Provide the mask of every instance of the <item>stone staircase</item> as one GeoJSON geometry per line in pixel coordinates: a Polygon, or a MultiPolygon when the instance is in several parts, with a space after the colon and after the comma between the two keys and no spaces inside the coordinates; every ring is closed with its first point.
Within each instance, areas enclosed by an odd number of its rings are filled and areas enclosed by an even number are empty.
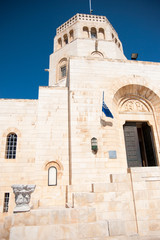
{"type": "MultiPolygon", "coordinates": [[[[7,240],[54,240],[68,240],[66,239],[75,240],[106,240],[160,240],[160,217],[156,214],[159,210],[160,195],[159,192],[160,169],[156,170],[155,173],[150,173],[149,170],[142,172],[137,172],[138,170],[134,169],[132,173],[122,174],[111,174],[109,180],[105,183],[99,183],[72,185],[67,186],[63,188],[63,197],[60,205],[54,205],[55,197],[53,202],[50,200],[50,205],[45,207],[41,205],[36,209],[32,209],[30,212],[14,214],[5,218],[4,224],[0,226],[0,239],[7,240]],[[145,206],[139,205],[145,197],[145,206]],[[143,211],[137,213],[137,209],[143,211]],[[153,215],[151,217],[151,211],[153,211],[153,215]],[[144,213],[144,208],[147,211],[144,213]],[[64,201],[64,207],[62,205],[64,201]]],[[[41,199],[44,204],[45,206],[45,199],[41,199]]]]}

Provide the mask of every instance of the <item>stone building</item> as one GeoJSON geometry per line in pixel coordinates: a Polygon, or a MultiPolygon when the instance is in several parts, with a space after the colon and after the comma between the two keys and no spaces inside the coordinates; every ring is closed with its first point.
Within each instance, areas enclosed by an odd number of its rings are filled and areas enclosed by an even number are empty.
{"type": "Polygon", "coordinates": [[[160,139],[160,63],[146,62],[125,59],[121,42],[115,30],[106,17],[93,15],[77,14],[58,28],[54,41],[54,52],[50,55],[49,76],[49,86],[39,88],[39,96],[37,100],[16,100],[0,99],[0,106],[1,117],[0,122],[0,221],[0,239],[11,240],[23,239],[27,240],[50,239],[94,239],[98,240],[141,239],[159,239],[160,231],[160,172],[159,161],[160,139]],[[36,185],[30,201],[30,211],[23,208],[24,201],[28,201],[25,193],[30,185],[36,185]],[[22,210],[15,211],[15,196],[13,192],[14,187],[21,193],[19,200],[22,210]],[[102,110],[102,100],[107,106],[114,118],[107,117],[102,110]],[[20,189],[16,186],[11,188],[15,184],[21,184],[20,189]]]}

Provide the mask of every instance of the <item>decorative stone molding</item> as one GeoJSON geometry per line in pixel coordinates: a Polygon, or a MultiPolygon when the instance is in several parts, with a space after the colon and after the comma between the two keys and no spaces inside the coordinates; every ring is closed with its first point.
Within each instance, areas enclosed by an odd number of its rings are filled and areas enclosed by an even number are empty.
{"type": "Polygon", "coordinates": [[[130,99],[124,102],[123,103],[121,107],[121,111],[124,112],[149,112],[149,110],[145,104],[140,101],[136,99],[130,99]]]}
{"type": "Polygon", "coordinates": [[[31,193],[34,192],[36,185],[25,185],[19,184],[15,184],[11,186],[13,190],[13,192],[15,195],[15,200],[16,206],[13,212],[15,213],[18,212],[25,212],[30,211],[30,207],[29,205],[31,197],[31,193]]]}
{"type": "Polygon", "coordinates": [[[21,133],[18,129],[14,127],[12,127],[8,128],[3,134],[3,137],[7,137],[8,134],[14,132],[12,133],[16,133],[18,137],[21,137],[21,133]]]}

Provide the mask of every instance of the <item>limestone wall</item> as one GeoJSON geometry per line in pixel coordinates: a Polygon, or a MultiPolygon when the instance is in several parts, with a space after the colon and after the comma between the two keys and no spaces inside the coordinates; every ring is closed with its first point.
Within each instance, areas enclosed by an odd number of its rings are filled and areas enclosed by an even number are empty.
{"type": "Polygon", "coordinates": [[[0,122],[0,142],[1,140],[0,149],[0,194],[0,220],[3,215],[7,215],[8,213],[4,213],[2,216],[3,209],[4,197],[5,192],[10,193],[9,207],[9,214],[12,213],[14,205],[14,197],[12,192],[11,185],[17,183],[31,184],[35,181],[34,177],[35,168],[34,170],[36,156],[35,152],[36,144],[37,107],[37,100],[6,100],[2,99],[0,102],[1,115],[0,122]],[[17,144],[16,159],[8,159],[5,157],[6,143],[6,139],[8,134],[13,132],[17,134],[17,144]]]}
{"type": "Polygon", "coordinates": [[[71,122],[71,135],[72,157],[73,179],[73,183],[78,183],[79,179],[82,178],[84,182],[100,181],[104,181],[107,173],[111,172],[115,173],[126,172],[127,168],[126,151],[124,141],[123,125],[127,119],[127,121],[147,121],[153,127],[158,160],[159,158],[159,127],[158,120],[155,116],[160,114],[160,109],[156,107],[156,102],[159,102],[160,89],[158,88],[160,72],[159,64],[155,64],[130,61],[125,62],[115,61],[114,62],[102,59],[72,58],[70,61],[70,82],[71,122]],[[148,106],[152,106],[152,110],[145,112],[130,111],[121,113],[119,102],[122,97],[129,97],[133,94],[140,98],[142,97],[148,106]],[[101,123],[102,111],[102,96],[104,90],[104,98],[105,102],[111,111],[115,119],[107,118],[103,118],[106,122],[106,127],[101,123]],[[97,154],[93,154],[91,150],[91,138],[96,136],[98,143],[98,150],[97,154]],[[109,150],[115,150],[117,154],[117,158],[113,159],[109,159],[109,150]],[[120,88],[121,94],[117,95],[116,94],[120,88]],[[126,89],[122,87],[127,86],[131,86],[126,89]],[[115,100],[115,95],[117,99],[115,100]]]}

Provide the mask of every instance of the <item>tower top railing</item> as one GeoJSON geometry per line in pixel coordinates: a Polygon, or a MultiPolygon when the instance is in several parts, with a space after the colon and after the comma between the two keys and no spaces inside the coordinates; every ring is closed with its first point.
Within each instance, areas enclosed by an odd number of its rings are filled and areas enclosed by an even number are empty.
{"type": "Polygon", "coordinates": [[[75,15],[67,21],[57,28],[56,33],[58,34],[65,30],[67,28],[75,23],[75,22],[80,21],[98,22],[100,22],[105,23],[105,22],[109,24],[112,29],[116,32],[112,25],[111,24],[105,16],[94,15],[88,14],[80,14],[78,13],[75,15]]]}

